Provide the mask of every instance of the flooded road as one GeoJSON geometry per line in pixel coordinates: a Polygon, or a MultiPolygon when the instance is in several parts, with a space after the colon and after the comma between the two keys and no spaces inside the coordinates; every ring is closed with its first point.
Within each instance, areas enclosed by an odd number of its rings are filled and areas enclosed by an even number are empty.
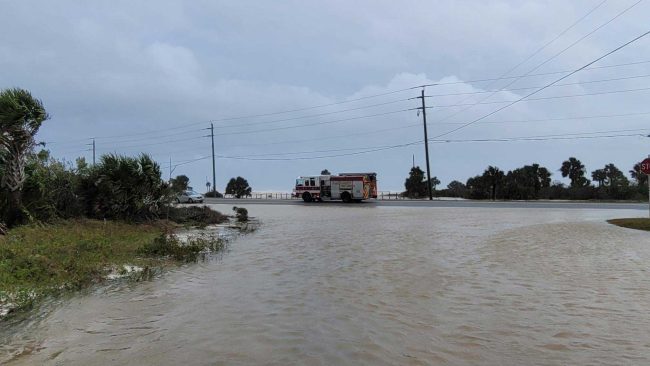
{"type": "MultiPolygon", "coordinates": [[[[370,205],[330,206],[290,206],[246,205],[251,215],[263,221],[259,231],[236,239],[222,257],[172,270],[152,282],[108,286],[46,307],[38,318],[0,331],[0,361],[15,365],[50,364],[54,365],[125,364],[153,365],[298,364],[436,365],[440,364],[561,365],[567,364],[622,365],[650,363],[650,233],[615,227],[604,222],[606,218],[644,216],[646,212],[634,210],[431,208],[379,207],[370,205]]],[[[231,206],[214,206],[227,213],[231,206]]]]}

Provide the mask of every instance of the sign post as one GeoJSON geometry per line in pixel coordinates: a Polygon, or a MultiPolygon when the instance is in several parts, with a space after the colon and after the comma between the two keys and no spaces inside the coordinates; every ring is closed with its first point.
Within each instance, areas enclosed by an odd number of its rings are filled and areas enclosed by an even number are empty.
{"type": "Polygon", "coordinates": [[[641,164],[640,169],[642,173],[646,174],[648,183],[649,195],[649,216],[650,214],[650,154],[646,159],[641,162],[641,164]]]}

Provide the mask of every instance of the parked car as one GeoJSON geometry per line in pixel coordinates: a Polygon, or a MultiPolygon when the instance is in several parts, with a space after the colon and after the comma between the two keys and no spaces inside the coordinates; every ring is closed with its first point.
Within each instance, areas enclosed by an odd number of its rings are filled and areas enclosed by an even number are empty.
{"type": "Polygon", "coordinates": [[[202,203],[204,199],[203,195],[200,194],[191,190],[187,190],[177,195],[176,201],[179,203],[202,203]]]}

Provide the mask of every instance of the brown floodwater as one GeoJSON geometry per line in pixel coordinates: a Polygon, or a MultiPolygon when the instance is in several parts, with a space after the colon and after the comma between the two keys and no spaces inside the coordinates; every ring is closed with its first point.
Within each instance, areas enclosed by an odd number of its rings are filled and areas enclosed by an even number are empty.
{"type": "MultiPolygon", "coordinates": [[[[117,283],[47,304],[29,319],[0,329],[0,362],[15,365],[49,364],[56,365],[213,365],[218,364],[395,365],[483,364],[498,365],[561,365],[574,364],[611,365],[650,364],[650,234],[608,225],[605,218],[643,216],[644,211],[560,209],[406,208],[365,205],[262,206],[248,205],[249,213],[262,221],[259,231],[233,240],[227,252],[212,259],[170,270],[151,282],[117,283]]],[[[228,213],[229,205],[216,207],[228,213]]]]}

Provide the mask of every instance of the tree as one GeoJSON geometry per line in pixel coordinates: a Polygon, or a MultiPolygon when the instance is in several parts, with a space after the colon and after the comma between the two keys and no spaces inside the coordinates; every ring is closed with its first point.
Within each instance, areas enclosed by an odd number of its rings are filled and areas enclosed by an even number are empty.
{"type": "Polygon", "coordinates": [[[231,178],[226,187],[225,193],[233,195],[237,198],[240,198],[244,196],[251,196],[252,189],[246,179],[239,176],[236,178],[231,178]]]}
{"type": "Polygon", "coordinates": [[[437,186],[441,183],[439,179],[438,178],[434,176],[435,177],[432,177],[430,181],[431,189],[433,191],[435,191],[437,186]]]}
{"type": "Polygon", "coordinates": [[[179,193],[188,189],[189,179],[186,175],[179,175],[176,177],[171,179],[170,183],[172,191],[179,193]]]}
{"type": "Polygon", "coordinates": [[[598,169],[594,171],[593,171],[591,175],[593,181],[598,182],[598,187],[602,187],[605,183],[607,177],[606,173],[604,169],[598,169]]]}
{"type": "Polygon", "coordinates": [[[629,180],[624,176],[623,172],[618,169],[615,165],[610,163],[605,166],[603,170],[605,174],[606,178],[606,185],[609,187],[613,187],[623,185],[629,185],[629,180]]]}
{"type": "Polygon", "coordinates": [[[468,191],[469,198],[476,199],[483,199],[490,198],[490,192],[491,194],[489,182],[482,176],[477,175],[477,176],[468,179],[466,183],[466,187],[468,191]]]}
{"type": "Polygon", "coordinates": [[[405,181],[405,191],[403,194],[408,197],[413,198],[425,197],[428,193],[427,185],[425,176],[423,171],[417,166],[411,169],[408,177],[405,181]]]}
{"type": "Polygon", "coordinates": [[[585,167],[579,160],[574,157],[570,157],[569,159],[563,162],[560,171],[563,177],[569,177],[571,182],[570,186],[573,188],[589,186],[590,181],[584,177],[585,173],[585,167]]]}
{"type": "Polygon", "coordinates": [[[454,180],[447,185],[447,189],[450,196],[455,197],[464,197],[467,193],[467,189],[466,185],[459,181],[455,180],[454,180]]]}
{"type": "Polygon", "coordinates": [[[645,173],[641,172],[641,163],[639,162],[634,165],[632,170],[628,171],[633,179],[636,180],[637,184],[639,187],[647,185],[647,181],[648,177],[645,173]]]}
{"type": "Polygon", "coordinates": [[[323,175],[331,175],[331,174],[328,169],[323,169],[325,170],[322,170],[320,174],[323,175]]]}
{"type": "Polygon", "coordinates": [[[500,188],[503,182],[504,174],[498,167],[489,166],[484,172],[482,177],[488,184],[490,188],[491,195],[491,199],[494,200],[496,199],[497,188],[500,188]]]}
{"type": "Polygon", "coordinates": [[[504,188],[503,197],[507,199],[538,199],[542,189],[550,187],[551,179],[551,173],[544,167],[542,167],[538,164],[534,163],[531,165],[526,165],[508,172],[503,181],[504,188]]]}
{"type": "Polygon", "coordinates": [[[7,217],[7,224],[11,226],[24,219],[21,202],[23,185],[26,179],[25,168],[28,153],[36,146],[35,136],[43,122],[49,118],[41,101],[31,96],[30,92],[22,89],[15,88],[3,90],[0,94],[0,156],[3,173],[0,179],[0,187],[9,191],[9,197],[7,217]]]}

